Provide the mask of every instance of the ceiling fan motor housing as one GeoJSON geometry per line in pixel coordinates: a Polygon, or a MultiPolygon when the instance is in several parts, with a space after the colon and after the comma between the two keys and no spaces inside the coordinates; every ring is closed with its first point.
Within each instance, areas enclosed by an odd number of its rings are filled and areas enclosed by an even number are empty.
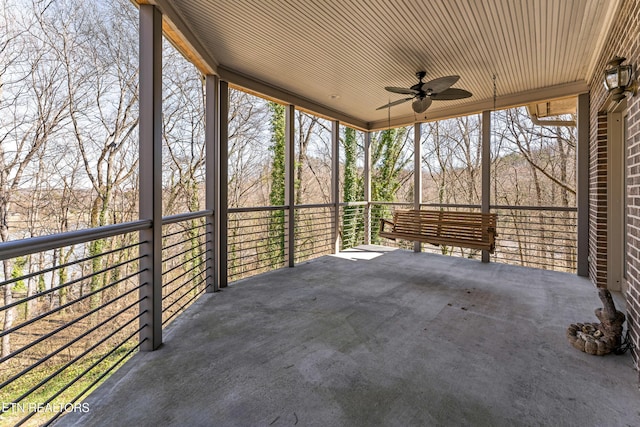
{"type": "Polygon", "coordinates": [[[417,71],[416,76],[420,81],[409,88],[391,87],[384,87],[387,91],[400,94],[411,95],[410,97],[394,101],[378,108],[378,110],[400,104],[410,100],[415,99],[412,105],[414,112],[421,113],[425,111],[431,104],[432,100],[453,100],[471,97],[473,95],[466,90],[450,87],[459,80],[459,76],[455,75],[447,76],[434,79],[425,83],[422,81],[426,75],[426,71],[417,71]]]}

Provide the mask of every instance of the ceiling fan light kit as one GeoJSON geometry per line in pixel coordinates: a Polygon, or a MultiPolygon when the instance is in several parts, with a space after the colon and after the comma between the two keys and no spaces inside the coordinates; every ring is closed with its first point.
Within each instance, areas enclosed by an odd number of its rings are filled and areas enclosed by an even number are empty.
{"type": "Polygon", "coordinates": [[[413,111],[418,114],[422,113],[428,109],[434,100],[453,100],[471,97],[471,93],[465,90],[450,87],[459,80],[459,76],[454,75],[442,77],[426,82],[422,82],[426,75],[426,71],[419,71],[415,75],[420,81],[409,88],[393,87],[384,87],[387,91],[400,94],[412,95],[409,97],[394,101],[377,108],[378,110],[398,105],[410,100],[415,99],[412,104],[413,111]]]}

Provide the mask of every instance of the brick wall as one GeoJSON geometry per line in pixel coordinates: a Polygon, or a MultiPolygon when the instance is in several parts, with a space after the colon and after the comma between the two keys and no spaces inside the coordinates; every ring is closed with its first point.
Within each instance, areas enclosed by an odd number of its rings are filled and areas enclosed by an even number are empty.
{"type": "Polygon", "coordinates": [[[607,158],[607,114],[600,114],[596,109],[594,117],[593,110],[591,115],[590,155],[590,173],[589,192],[590,196],[589,211],[589,276],[597,287],[606,287],[607,283],[607,158]]]}
{"type": "MultiPolygon", "coordinates": [[[[607,127],[606,116],[603,112],[607,96],[602,83],[603,73],[609,60],[616,55],[625,57],[634,68],[634,76],[637,80],[640,76],[637,70],[640,63],[640,0],[623,0],[601,55],[598,60],[593,78],[590,82],[590,124],[590,208],[589,215],[590,225],[589,270],[591,280],[599,287],[606,287],[607,267],[606,241],[607,233],[606,224],[607,214],[606,210],[607,198],[606,184],[607,170],[607,127]]],[[[627,276],[628,290],[626,294],[627,306],[627,320],[632,340],[636,347],[633,351],[634,364],[638,369],[640,357],[640,122],[640,94],[634,97],[627,95],[627,106],[628,116],[626,166],[627,170],[627,219],[626,230],[628,243],[627,254],[627,276]]]]}

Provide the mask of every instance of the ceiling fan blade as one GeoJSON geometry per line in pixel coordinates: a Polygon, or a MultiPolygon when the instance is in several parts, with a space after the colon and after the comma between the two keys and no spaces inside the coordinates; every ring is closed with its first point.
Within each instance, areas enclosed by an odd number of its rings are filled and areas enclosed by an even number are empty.
{"type": "Polygon", "coordinates": [[[422,99],[417,99],[412,103],[412,107],[415,113],[421,113],[427,110],[433,101],[428,97],[426,97],[422,99]]]}
{"type": "Polygon", "coordinates": [[[450,88],[438,93],[431,96],[431,100],[454,100],[466,98],[473,96],[471,93],[465,90],[456,88],[450,88]]]}
{"type": "Polygon", "coordinates": [[[409,88],[391,87],[385,87],[386,90],[390,92],[402,94],[413,95],[418,93],[418,91],[409,88]]]}
{"type": "Polygon", "coordinates": [[[422,90],[426,92],[430,95],[439,93],[445,91],[459,80],[459,76],[455,75],[451,76],[447,76],[435,79],[425,83],[422,86],[422,90]]]}
{"type": "Polygon", "coordinates": [[[376,110],[379,110],[391,107],[403,103],[412,99],[414,98],[412,97],[408,98],[406,98],[394,101],[382,106],[377,108],[376,110]]]}

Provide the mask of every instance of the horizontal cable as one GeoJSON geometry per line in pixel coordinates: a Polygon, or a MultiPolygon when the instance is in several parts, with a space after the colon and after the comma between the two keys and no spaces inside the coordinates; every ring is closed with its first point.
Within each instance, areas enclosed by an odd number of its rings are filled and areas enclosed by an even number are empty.
{"type": "MultiPolygon", "coordinates": [[[[143,326],[136,331],[135,331],[128,337],[120,343],[112,348],[109,352],[104,355],[72,380],[43,403],[44,407],[68,389],[74,384],[81,379],[88,373],[101,363],[108,357],[125,344],[141,331],[145,327],[143,326]]],[[[20,425],[30,418],[32,416],[37,413],[37,411],[31,413],[17,425],[20,425]]],[[[121,358],[116,364],[111,366],[115,366],[125,359],[121,358]]],[[[136,348],[140,345],[138,344],[132,348],[136,348]]],[[[129,352],[124,355],[129,354],[130,353],[129,352]]],[[[106,370],[110,371],[111,369],[106,370]]]]}
{"type": "MultiPolygon", "coordinates": [[[[191,270],[187,271],[183,274],[173,279],[169,282],[165,284],[162,285],[163,290],[179,279],[182,278],[187,275],[194,272],[194,270],[203,265],[207,262],[204,259],[202,262],[197,265],[191,270]]],[[[179,289],[195,278],[191,277],[185,282],[175,289],[179,289]]],[[[162,300],[164,300],[175,292],[175,290],[162,297],[162,300]]],[[[205,272],[204,268],[202,271],[196,273],[197,275],[201,274],[205,273],[205,272]]]]}
{"type": "MultiPolygon", "coordinates": [[[[199,253],[191,258],[185,260],[178,264],[163,272],[162,273],[163,278],[164,276],[181,267],[182,267],[188,263],[205,255],[206,255],[207,251],[201,251],[203,252],[199,253]]],[[[210,259],[210,256],[209,258],[206,259],[210,259]]]]}
{"type": "MultiPolygon", "coordinates": [[[[249,263],[256,263],[268,261],[280,257],[285,257],[287,253],[277,253],[273,255],[268,257],[260,258],[258,255],[268,254],[270,252],[263,252],[259,254],[254,253],[246,255],[234,257],[230,257],[229,262],[238,262],[243,261],[247,259],[255,259],[249,263]]],[[[246,265],[248,263],[243,263],[242,265],[246,265]]],[[[241,264],[236,264],[237,266],[241,264]]]]}
{"type": "Polygon", "coordinates": [[[14,332],[22,328],[38,321],[48,316],[64,309],[70,306],[88,298],[100,292],[102,292],[114,286],[139,274],[146,270],[142,270],[131,274],[107,285],[83,295],[76,299],[47,312],[41,314],[18,325],[8,329],[0,331],[0,337],[1,337],[14,332]]]}
{"type": "Polygon", "coordinates": [[[562,239],[564,238],[575,241],[577,232],[567,231],[557,231],[549,230],[529,229],[523,228],[521,229],[503,229],[503,231],[499,231],[498,236],[503,239],[508,236],[513,236],[535,238],[555,238],[562,239]],[[522,233],[517,233],[518,230],[522,233]]]}
{"type": "MultiPolygon", "coordinates": [[[[133,347],[128,351],[113,364],[104,372],[100,375],[93,381],[83,390],[71,400],[69,403],[73,404],[89,391],[113,370],[117,366],[124,361],[127,357],[141,346],[141,344],[148,340],[145,338],[133,347]]],[[[59,411],[52,419],[47,422],[44,426],[48,426],[63,413],[59,411]]],[[[143,329],[141,327],[138,332],[143,329]]],[[[120,345],[116,349],[122,346],[120,345]]]]}
{"type": "MultiPolygon", "coordinates": [[[[0,384],[0,389],[1,389],[21,376],[24,375],[32,370],[67,348],[68,348],[85,337],[113,320],[122,314],[140,304],[146,297],[143,297],[125,307],[98,324],[57,349],[23,370],[19,373],[0,384]]],[[[94,313],[97,310],[92,310],[92,312],[88,313],[56,330],[56,331],[51,332],[19,350],[13,353],[8,357],[2,360],[3,361],[18,354],[28,348],[30,348],[40,342],[44,339],[49,338],[70,325],[94,313]]],[[[131,290],[122,296],[124,296],[140,288],[140,286],[131,290]]],[[[123,298],[120,296],[109,302],[109,304],[123,298]]],[[[97,308],[102,309],[103,307],[97,308]]]]}
{"type": "Polygon", "coordinates": [[[61,367],[41,381],[35,386],[30,389],[12,402],[13,403],[18,403],[65,370],[83,357],[91,352],[100,345],[128,326],[134,321],[139,319],[142,315],[146,314],[147,310],[143,311],[113,331],[101,340],[97,342],[83,352],[67,362],[61,367]]]}
{"type": "Polygon", "coordinates": [[[0,282],[0,286],[2,286],[16,282],[22,280],[30,279],[30,278],[57,270],[65,268],[88,261],[93,259],[98,258],[105,256],[128,249],[130,249],[141,245],[142,243],[138,242],[118,248],[112,249],[108,251],[95,255],[72,261],[62,264],[57,265],[31,273],[18,277],[9,279],[1,283],[0,282]]]}
{"type": "MultiPolygon", "coordinates": [[[[258,236],[267,236],[270,234],[273,236],[283,235],[284,234],[281,230],[275,230],[276,227],[274,227],[274,230],[269,230],[269,227],[265,226],[260,226],[260,229],[254,231],[244,232],[241,234],[229,233],[229,239],[241,239],[241,242],[245,240],[244,238],[249,236],[253,237],[258,236]],[[278,234],[273,234],[278,231],[278,234]]],[[[284,224],[276,224],[278,228],[284,228],[284,224]]],[[[236,231],[240,229],[232,229],[228,231],[236,231]]],[[[250,227],[253,228],[259,228],[257,227],[250,227]]],[[[250,228],[249,226],[245,228],[250,228]]]]}
{"type": "MultiPolygon", "coordinates": [[[[247,236],[260,235],[268,234],[270,230],[266,229],[265,230],[261,230],[250,232],[246,232],[235,236],[231,234],[233,233],[229,233],[229,239],[236,238],[242,238],[247,236]]],[[[232,230],[230,229],[230,231],[234,231],[232,230]]]]}
{"type": "MultiPolygon", "coordinates": [[[[184,228],[171,233],[165,234],[162,235],[162,239],[167,239],[176,235],[183,234],[187,233],[194,230],[207,227],[206,226],[206,224],[201,224],[188,228],[184,228]]],[[[209,233],[208,231],[204,233],[209,233]]]]}
{"type": "Polygon", "coordinates": [[[283,217],[285,216],[285,211],[274,211],[279,213],[275,217],[272,210],[271,212],[264,212],[259,215],[248,215],[236,214],[230,213],[227,221],[232,222],[256,220],[265,220],[271,218],[283,217]]]}
{"type": "Polygon", "coordinates": [[[188,305],[195,299],[199,297],[206,289],[206,287],[198,292],[190,299],[184,304],[181,306],[167,318],[162,322],[163,327],[166,323],[167,323],[174,317],[178,314],[181,313],[184,308],[188,305]]]}
{"type": "MultiPolygon", "coordinates": [[[[561,261],[566,260],[566,256],[576,255],[574,252],[551,252],[554,254],[560,255],[562,256],[557,258],[549,255],[538,255],[534,253],[530,253],[531,251],[524,251],[529,253],[521,254],[525,259],[525,261],[531,259],[552,260],[550,259],[561,261]]],[[[499,254],[507,258],[513,259],[514,258],[520,258],[519,250],[518,252],[517,248],[514,252],[500,252],[499,254]]]]}
{"type": "Polygon", "coordinates": [[[514,247],[520,247],[525,246],[529,250],[535,250],[534,247],[550,248],[546,251],[552,250],[555,252],[554,248],[566,248],[569,246],[565,244],[558,244],[543,242],[537,241],[539,242],[520,242],[515,245],[509,245],[500,242],[496,243],[496,247],[504,248],[506,250],[510,250],[514,247]]]}
{"type": "MultiPolygon", "coordinates": [[[[208,243],[212,241],[209,240],[207,241],[199,242],[197,246],[190,248],[188,248],[178,253],[172,255],[166,258],[162,259],[163,264],[171,260],[181,256],[193,250],[200,250],[202,254],[203,253],[206,252],[206,249],[202,249],[202,246],[204,246],[208,243]]],[[[181,243],[185,243],[187,242],[183,242],[181,243]]]]}
{"type": "Polygon", "coordinates": [[[258,252],[254,251],[248,250],[229,252],[229,261],[233,261],[236,262],[241,260],[250,259],[256,259],[256,262],[258,262],[258,257],[260,261],[270,259],[271,257],[262,258],[263,255],[272,253],[273,251],[270,250],[258,252]]]}
{"type": "Polygon", "coordinates": [[[330,208],[335,207],[335,203],[323,203],[321,204],[297,204],[293,207],[298,210],[305,209],[311,209],[330,208]]]}
{"type": "Polygon", "coordinates": [[[167,311],[181,299],[190,292],[200,286],[205,282],[206,278],[202,278],[197,284],[192,287],[186,290],[184,294],[182,296],[178,298],[162,310],[163,314],[167,311]]]}
{"type": "MultiPolygon", "coordinates": [[[[300,236],[309,235],[313,235],[313,237],[316,237],[318,233],[323,232],[327,232],[333,230],[333,229],[334,228],[331,226],[322,228],[314,229],[307,229],[303,228],[297,229],[295,230],[296,234],[296,238],[299,238],[300,236]]],[[[325,224],[320,224],[323,225],[327,225],[325,224]]],[[[326,237],[329,238],[331,237],[326,237]]]]}
{"type": "Polygon", "coordinates": [[[315,211],[302,211],[296,212],[296,217],[320,216],[324,215],[328,216],[333,215],[334,211],[333,209],[328,210],[324,209],[323,210],[315,211]]]}
{"type": "MultiPolygon", "coordinates": [[[[138,260],[142,258],[147,255],[143,255],[132,259],[127,260],[122,262],[106,268],[97,272],[84,276],[75,279],[65,283],[37,293],[33,295],[26,297],[12,303],[0,307],[0,312],[15,306],[23,303],[49,294],[53,292],[83,281],[84,280],[98,275],[103,274],[113,269],[129,264],[138,260]]],[[[139,273],[145,270],[143,270],[138,272],[139,273]]]]}
{"type": "MultiPolygon", "coordinates": [[[[280,260],[279,264],[284,262],[285,255],[276,255],[276,256],[265,258],[259,261],[252,261],[241,263],[236,264],[231,266],[231,268],[239,268],[251,265],[255,265],[256,266],[250,270],[253,270],[270,267],[272,265],[270,264],[260,266],[254,264],[263,264],[275,260],[280,260]]],[[[244,258],[238,258],[231,261],[238,261],[244,258]]]]}
{"type": "Polygon", "coordinates": [[[552,241],[564,246],[575,243],[577,236],[575,234],[568,233],[564,234],[560,232],[555,233],[537,234],[517,233],[503,232],[498,235],[499,239],[495,243],[499,243],[507,241],[513,241],[546,244],[547,241],[552,241]]]}
{"type": "Polygon", "coordinates": [[[207,231],[196,236],[190,237],[183,240],[163,247],[162,250],[164,251],[183,244],[190,242],[195,239],[199,242],[199,245],[202,245],[202,242],[200,242],[200,238],[209,234],[207,231]]]}
{"type": "MultiPolygon", "coordinates": [[[[271,236],[265,236],[260,238],[249,240],[240,240],[228,242],[228,246],[236,246],[245,247],[249,244],[259,242],[263,242],[265,246],[269,244],[269,239],[275,240],[279,240],[285,237],[283,233],[281,235],[271,236]]],[[[231,250],[234,251],[236,250],[231,250]]]]}
{"type": "MultiPolygon", "coordinates": [[[[127,291],[119,296],[100,306],[93,309],[77,318],[74,319],[40,337],[28,344],[4,357],[0,358],[0,364],[12,358],[26,350],[51,337],[70,326],[100,310],[134,291],[139,289],[147,283],[139,285],[127,291]]],[[[0,387],[0,388],[4,387],[4,382],[0,387]]]]}

